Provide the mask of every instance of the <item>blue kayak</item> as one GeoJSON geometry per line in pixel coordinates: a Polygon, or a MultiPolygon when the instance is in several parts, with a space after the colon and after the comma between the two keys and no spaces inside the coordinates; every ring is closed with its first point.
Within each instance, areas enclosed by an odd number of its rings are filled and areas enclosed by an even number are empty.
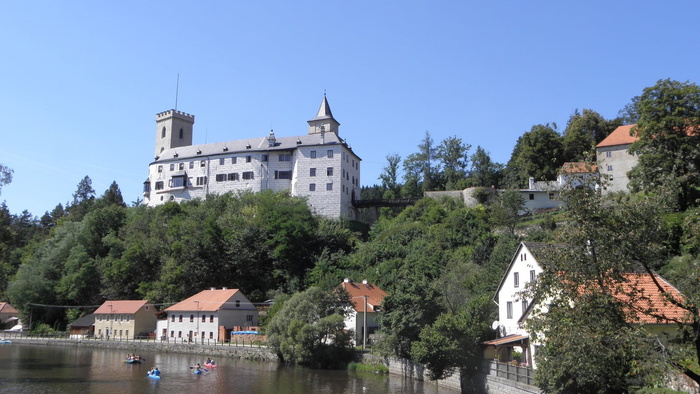
{"type": "Polygon", "coordinates": [[[161,377],[160,375],[152,374],[153,373],[149,373],[146,375],[150,378],[155,379],[160,379],[161,377]]]}
{"type": "Polygon", "coordinates": [[[12,342],[13,341],[7,340],[0,340],[0,344],[11,344],[12,342]]]}
{"type": "Polygon", "coordinates": [[[195,374],[202,374],[203,372],[201,369],[199,370],[194,370],[193,374],[194,373],[195,374]]]}

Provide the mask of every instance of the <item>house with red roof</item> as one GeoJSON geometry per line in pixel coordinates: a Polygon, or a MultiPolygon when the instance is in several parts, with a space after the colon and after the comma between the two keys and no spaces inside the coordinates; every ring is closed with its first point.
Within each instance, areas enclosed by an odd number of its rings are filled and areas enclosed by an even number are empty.
{"type": "Polygon", "coordinates": [[[94,313],[94,333],[97,338],[116,339],[133,339],[139,337],[146,337],[153,333],[156,326],[156,310],[152,303],[147,300],[107,300],[94,313]]]}
{"type": "Polygon", "coordinates": [[[618,127],[602,141],[596,146],[597,158],[600,173],[609,176],[609,183],[604,191],[605,193],[624,191],[628,191],[627,186],[629,182],[627,175],[628,172],[638,164],[638,157],[628,151],[630,146],[639,139],[632,131],[636,125],[624,125],[618,127]]]}
{"type": "MultiPolygon", "coordinates": [[[[566,244],[552,244],[529,242],[522,242],[518,247],[500,282],[493,299],[498,306],[499,318],[493,324],[493,328],[499,330],[499,338],[485,343],[484,357],[490,359],[497,358],[502,361],[510,361],[514,350],[522,353],[524,362],[533,367],[536,367],[536,349],[540,344],[533,344],[526,329],[528,319],[533,313],[533,299],[523,292],[529,283],[535,280],[544,269],[545,253],[549,248],[567,248],[566,244]]],[[[686,311],[667,300],[667,294],[680,301],[685,297],[673,286],[657,274],[639,273],[624,273],[624,282],[615,297],[628,305],[627,316],[631,324],[643,324],[645,329],[652,333],[677,333],[676,322],[686,320],[686,311]],[[631,293],[635,294],[634,300],[628,297],[631,293]],[[658,285],[662,288],[666,295],[660,291],[658,285]]],[[[546,301],[540,301],[537,305],[545,305],[541,309],[546,313],[546,301]]],[[[585,286],[581,285],[581,291],[586,291],[585,286]]]]}
{"type": "Polygon", "coordinates": [[[6,302],[0,302],[0,328],[11,328],[19,323],[19,311],[10,304],[6,302]]]}
{"type": "Polygon", "coordinates": [[[349,295],[352,304],[350,314],[346,317],[345,322],[346,329],[351,330],[355,333],[354,340],[355,344],[366,344],[368,336],[376,331],[379,326],[377,319],[381,303],[387,294],[377,286],[369,283],[364,279],[361,284],[353,282],[345,278],[341,286],[349,295]]]}
{"type": "Polygon", "coordinates": [[[211,288],[200,292],[186,299],[167,308],[163,311],[166,318],[158,321],[157,331],[163,339],[174,341],[223,341],[229,339],[229,331],[257,331],[259,316],[257,309],[240,290],[224,288],[220,289],[211,288]]]}

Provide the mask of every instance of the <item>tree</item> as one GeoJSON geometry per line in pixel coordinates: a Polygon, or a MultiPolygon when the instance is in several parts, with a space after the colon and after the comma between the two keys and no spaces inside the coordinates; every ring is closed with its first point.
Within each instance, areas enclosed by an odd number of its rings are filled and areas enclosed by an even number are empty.
{"type": "Polygon", "coordinates": [[[590,160],[595,156],[595,146],[599,143],[621,124],[620,120],[607,121],[601,115],[594,111],[589,109],[583,109],[582,113],[576,112],[570,117],[563,135],[564,155],[564,160],[568,162],[590,160]]]}
{"type": "Polygon", "coordinates": [[[420,197],[424,191],[432,190],[433,178],[438,171],[432,165],[436,155],[436,149],[430,134],[427,130],[424,137],[418,147],[418,151],[407,156],[403,163],[404,173],[404,178],[406,185],[414,184],[420,188],[420,194],[411,197],[420,197]]]}
{"type": "Polygon", "coordinates": [[[109,188],[108,188],[100,198],[100,206],[104,206],[115,205],[123,207],[126,207],[119,187],[115,181],[113,181],[109,188]]]}
{"type": "Polygon", "coordinates": [[[524,210],[525,204],[524,198],[518,190],[506,190],[506,191],[499,193],[495,202],[490,205],[491,213],[491,221],[494,226],[501,226],[506,228],[511,235],[515,235],[515,229],[519,220],[520,213],[524,210]]]}
{"type": "Polygon", "coordinates": [[[92,182],[89,176],[86,175],[78,184],[76,192],[73,193],[73,205],[77,205],[85,201],[90,200],[94,198],[95,192],[92,186],[92,182]]]}
{"type": "Polygon", "coordinates": [[[488,152],[480,146],[477,146],[475,153],[471,157],[471,168],[469,172],[468,186],[474,186],[493,187],[498,188],[502,177],[503,165],[495,162],[491,158],[488,152]]]}
{"type": "Polygon", "coordinates": [[[12,180],[13,171],[12,169],[1,164],[0,165],[0,194],[2,190],[2,186],[9,184],[12,180]]]}
{"type": "Polygon", "coordinates": [[[630,179],[630,186],[633,191],[649,191],[669,186],[669,180],[678,184],[678,202],[681,208],[697,205],[700,197],[700,87],[693,83],[675,81],[668,79],[658,81],[656,85],[645,88],[638,102],[639,119],[633,131],[639,138],[630,148],[630,152],[639,156],[638,164],[628,175],[630,179]]]}
{"type": "Polygon", "coordinates": [[[555,180],[564,160],[564,149],[562,139],[553,126],[540,124],[532,127],[530,131],[522,135],[517,141],[510,159],[505,170],[505,176],[506,186],[510,188],[521,188],[526,186],[530,177],[540,180],[555,180]]]}
{"type": "Polygon", "coordinates": [[[392,154],[386,156],[387,163],[379,177],[382,183],[382,186],[385,190],[393,192],[394,197],[398,197],[400,193],[400,187],[398,183],[398,177],[399,167],[401,160],[401,156],[398,154],[392,154]]]}
{"type": "Polygon", "coordinates": [[[280,359],[286,362],[297,363],[314,367],[337,367],[350,361],[352,356],[351,333],[345,331],[344,318],[349,309],[350,301],[347,295],[337,291],[325,291],[315,287],[311,287],[305,291],[295,294],[285,302],[272,318],[267,329],[268,347],[279,355],[280,359]]]}
{"type": "Polygon", "coordinates": [[[445,183],[444,190],[453,190],[465,187],[465,179],[467,175],[467,170],[469,161],[469,157],[468,153],[471,145],[463,143],[460,138],[453,136],[443,140],[436,150],[436,157],[440,162],[445,183]]]}

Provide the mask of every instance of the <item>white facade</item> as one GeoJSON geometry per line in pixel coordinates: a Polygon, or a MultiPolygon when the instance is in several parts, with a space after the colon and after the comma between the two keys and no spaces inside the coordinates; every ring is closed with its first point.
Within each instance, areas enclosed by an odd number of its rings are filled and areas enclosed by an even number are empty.
{"type": "Polygon", "coordinates": [[[638,140],[637,136],[630,135],[632,128],[636,125],[625,125],[618,128],[596,146],[598,168],[600,173],[608,177],[608,183],[603,191],[604,193],[619,192],[626,192],[629,181],[627,174],[630,171],[638,164],[638,157],[630,153],[629,149],[634,142],[638,140]]]}
{"type": "Polygon", "coordinates": [[[154,206],[170,201],[178,202],[196,198],[205,199],[207,195],[247,190],[255,192],[267,190],[279,191],[287,190],[294,196],[307,197],[309,205],[314,212],[325,217],[357,219],[352,203],[353,198],[359,198],[360,188],[360,159],[346,142],[338,136],[338,122],[334,119],[325,97],[316,117],[308,122],[308,132],[305,136],[277,137],[273,131],[263,137],[191,146],[194,116],[171,110],[157,115],[155,160],[149,165],[149,176],[144,185],[144,204],[154,206]]]}

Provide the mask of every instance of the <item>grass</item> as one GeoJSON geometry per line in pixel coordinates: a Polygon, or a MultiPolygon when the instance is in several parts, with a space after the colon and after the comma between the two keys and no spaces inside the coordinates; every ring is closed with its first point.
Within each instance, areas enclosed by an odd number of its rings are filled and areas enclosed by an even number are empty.
{"type": "Polygon", "coordinates": [[[386,375],[389,372],[388,367],[382,364],[369,364],[352,362],[348,364],[348,371],[360,373],[366,373],[386,375]]]}

